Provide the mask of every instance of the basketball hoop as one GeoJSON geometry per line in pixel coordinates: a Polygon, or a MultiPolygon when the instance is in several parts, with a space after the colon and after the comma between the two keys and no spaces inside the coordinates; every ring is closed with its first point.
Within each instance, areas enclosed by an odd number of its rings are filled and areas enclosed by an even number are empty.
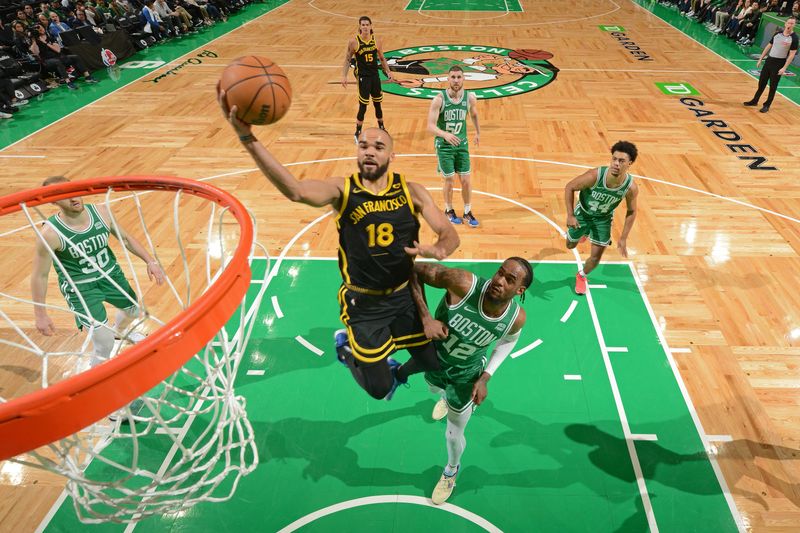
{"type": "MultiPolygon", "coordinates": [[[[103,194],[114,226],[122,218],[134,235],[144,233],[150,254],[157,258],[167,276],[167,286],[152,289],[138,281],[137,267],[124,247],[119,263],[132,278],[142,315],[134,326],[153,329],[143,341],[129,347],[118,346],[110,359],[88,370],[57,380],[55,368],[69,368],[87,357],[88,340],[59,350],[46,349],[18,323],[30,322],[33,302],[23,289],[15,289],[19,296],[0,291],[0,315],[10,326],[0,339],[2,357],[41,361],[41,389],[0,400],[0,459],[43,468],[65,476],[79,519],[84,522],[134,522],[151,515],[176,512],[201,501],[218,501],[230,498],[240,478],[253,470],[259,461],[243,398],[236,395],[233,386],[266,286],[267,263],[259,289],[249,292],[252,281],[250,264],[257,246],[268,261],[267,252],[254,241],[254,223],[246,208],[230,194],[209,184],[175,177],[134,176],[101,178],[60,183],[0,198],[0,216],[25,215],[32,245],[40,235],[44,216],[36,207],[64,199],[103,194]],[[211,207],[205,229],[181,220],[181,205],[193,216],[202,209],[195,206],[211,207]],[[172,218],[166,215],[163,201],[144,208],[140,199],[146,195],[172,195],[172,218]],[[175,242],[155,248],[150,229],[156,227],[161,244],[171,219],[175,242]],[[235,249],[226,251],[225,242],[231,239],[229,217],[235,219],[235,249]],[[170,450],[154,464],[151,450],[170,450]],[[133,413],[130,403],[141,398],[144,409],[133,413]],[[113,208],[113,204],[132,204],[136,209],[113,208]],[[149,304],[143,293],[159,293],[149,304]],[[173,258],[165,258],[164,248],[173,249],[173,258]],[[138,216],[140,229],[127,223],[138,216]],[[40,216],[36,222],[31,215],[32,209],[40,216]],[[147,210],[152,222],[144,221],[147,210]],[[171,318],[158,318],[168,312],[171,318]]],[[[61,313],[59,331],[69,331],[69,320],[80,312],[72,311],[63,305],[46,305],[51,314],[61,313]]],[[[118,336],[125,340],[130,331],[119,331],[118,336]]]]}

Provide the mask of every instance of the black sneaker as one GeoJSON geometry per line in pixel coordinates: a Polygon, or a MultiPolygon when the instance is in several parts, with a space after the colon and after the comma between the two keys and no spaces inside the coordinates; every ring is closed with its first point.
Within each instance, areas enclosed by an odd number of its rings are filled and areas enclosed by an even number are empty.
{"type": "Polygon", "coordinates": [[[449,210],[445,210],[445,214],[451,223],[458,225],[462,224],[462,219],[458,217],[457,216],[453,208],[449,210]]]}
{"type": "Polygon", "coordinates": [[[478,221],[474,216],[471,211],[464,214],[463,217],[464,222],[470,227],[476,227],[480,226],[478,221]]]}
{"type": "Polygon", "coordinates": [[[746,106],[750,107],[758,105],[758,102],[754,100],[750,100],[743,103],[744,106],[746,106]]]}
{"type": "Polygon", "coordinates": [[[762,113],[766,113],[769,111],[770,107],[770,105],[768,104],[764,104],[759,111],[762,113]]]}

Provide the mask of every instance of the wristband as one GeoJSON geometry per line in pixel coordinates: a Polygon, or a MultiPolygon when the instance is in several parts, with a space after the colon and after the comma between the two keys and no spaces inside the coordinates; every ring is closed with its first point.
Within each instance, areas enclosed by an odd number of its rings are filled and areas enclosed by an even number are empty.
{"type": "Polygon", "coordinates": [[[244,144],[252,143],[253,142],[257,141],[256,137],[254,135],[250,134],[245,134],[247,135],[241,135],[239,136],[239,140],[244,144]]]}

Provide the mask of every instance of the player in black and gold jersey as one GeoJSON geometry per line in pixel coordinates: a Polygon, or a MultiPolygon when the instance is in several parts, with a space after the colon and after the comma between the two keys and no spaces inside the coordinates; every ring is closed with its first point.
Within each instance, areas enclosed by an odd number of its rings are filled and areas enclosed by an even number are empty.
{"type": "Polygon", "coordinates": [[[347,50],[342,75],[342,85],[346,88],[348,82],[347,77],[352,58],[355,57],[355,76],[358,81],[358,94],[359,106],[357,116],[355,136],[356,143],[358,143],[366,111],[371,96],[379,128],[384,129],[383,114],[381,104],[383,98],[380,78],[378,72],[379,67],[378,60],[389,81],[394,81],[382,51],[380,44],[373,34],[371,19],[365,15],[359,18],[359,32],[348,41],[347,50]]]}
{"type": "Polygon", "coordinates": [[[356,381],[374,398],[381,399],[391,395],[399,383],[404,383],[411,374],[439,368],[435,349],[425,333],[408,286],[415,255],[443,260],[460,245],[457,233],[423,186],[406,181],[404,175],[388,171],[393,154],[393,141],[386,131],[375,128],[365,129],[360,136],[357,151],[358,172],[344,178],[332,178],[325,181],[308,179],[299,181],[251,134],[251,126],[236,119],[235,110],[228,107],[224,91],[220,91],[220,105],[245,147],[266,177],[290,200],[317,207],[330,206],[337,212],[336,224],[340,234],[339,262],[343,282],[338,294],[342,320],[346,327],[346,350],[341,359],[350,369],[356,381]],[[423,217],[438,236],[435,244],[418,243],[419,215],[423,217]],[[413,358],[401,366],[387,357],[398,349],[407,349],[413,358]]]}

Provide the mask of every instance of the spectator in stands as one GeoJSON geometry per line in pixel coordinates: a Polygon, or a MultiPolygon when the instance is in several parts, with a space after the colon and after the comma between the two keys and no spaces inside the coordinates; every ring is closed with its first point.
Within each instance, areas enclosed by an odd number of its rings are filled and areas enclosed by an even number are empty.
{"type": "Polygon", "coordinates": [[[104,33],[102,29],[88,19],[87,13],[87,9],[80,10],[80,9],[76,11],[76,20],[72,27],[75,29],[85,26],[92,28],[96,33],[100,34],[104,33]]]}
{"type": "Polygon", "coordinates": [[[16,20],[22,23],[26,28],[32,25],[34,21],[28,18],[27,14],[25,13],[24,9],[18,9],[16,13],[16,20]]]}
{"type": "Polygon", "coordinates": [[[738,31],[740,24],[751,15],[754,10],[758,10],[758,3],[754,2],[746,1],[745,6],[734,16],[730,20],[726,29],[726,35],[730,38],[734,38],[738,31]]]}
{"type": "Polygon", "coordinates": [[[721,8],[716,11],[715,16],[715,21],[713,25],[710,29],[715,33],[721,33],[726,26],[732,14],[738,11],[744,4],[743,0],[731,0],[724,9],[721,8]]]}
{"type": "Polygon", "coordinates": [[[86,83],[97,83],[97,81],[86,68],[78,56],[71,54],[67,54],[63,53],[62,48],[54,38],[48,35],[44,28],[37,24],[33,29],[37,34],[32,35],[33,43],[30,48],[31,52],[39,57],[47,70],[54,72],[62,79],[67,79],[67,86],[72,90],[77,89],[77,86],[68,75],[67,70],[69,65],[82,74],[86,83]]]}
{"type": "Polygon", "coordinates": [[[702,0],[698,6],[693,16],[698,22],[704,23],[704,24],[710,20],[709,18],[713,7],[711,0],[702,0]]]}
{"type": "Polygon", "coordinates": [[[791,16],[796,19],[800,16],[800,1],[795,1],[793,4],[791,11],[791,16]]]}
{"type": "Polygon", "coordinates": [[[191,13],[193,18],[197,20],[202,20],[205,25],[209,26],[213,24],[213,23],[208,11],[195,0],[177,0],[179,5],[184,8],[190,13],[191,13]]]}
{"type": "Polygon", "coordinates": [[[17,21],[12,22],[13,42],[17,58],[25,61],[38,63],[38,58],[30,50],[33,43],[31,36],[33,28],[26,29],[21,22],[17,21]]]}
{"type": "Polygon", "coordinates": [[[142,10],[142,15],[146,21],[144,31],[153,35],[154,38],[159,41],[167,37],[169,29],[167,27],[160,18],[153,6],[153,0],[145,0],[145,6],[142,10]]]}
{"type": "Polygon", "coordinates": [[[37,22],[42,25],[46,28],[49,26],[49,20],[46,14],[44,13],[39,13],[37,16],[37,22]]]}
{"type": "Polygon", "coordinates": [[[761,20],[762,15],[767,9],[767,5],[765,4],[760,7],[756,7],[745,19],[743,19],[735,36],[737,43],[743,46],[748,46],[753,43],[757,31],[761,20]]]}
{"type": "Polygon", "coordinates": [[[14,113],[23,105],[28,104],[28,100],[16,98],[12,81],[4,72],[0,71],[0,118],[11,118],[14,113]]]}
{"type": "Polygon", "coordinates": [[[52,37],[57,38],[61,32],[70,30],[71,28],[67,23],[62,22],[60,16],[55,12],[51,11],[49,15],[50,23],[48,27],[48,32],[52,37]]]}
{"type": "Polygon", "coordinates": [[[179,27],[182,33],[186,33],[193,31],[191,17],[185,9],[178,7],[182,11],[173,10],[165,0],[155,0],[154,4],[154,8],[159,15],[161,19],[165,21],[169,20],[174,28],[175,32],[177,32],[179,27]]]}
{"type": "Polygon", "coordinates": [[[109,23],[113,17],[112,12],[106,0],[97,0],[93,3],[87,4],[87,18],[93,20],[97,26],[109,23]]]}
{"type": "Polygon", "coordinates": [[[36,15],[33,8],[33,5],[29,4],[27,4],[23,7],[23,11],[24,11],[27,18],[30,22],[32,25],[36,20],[36,15]]]}

